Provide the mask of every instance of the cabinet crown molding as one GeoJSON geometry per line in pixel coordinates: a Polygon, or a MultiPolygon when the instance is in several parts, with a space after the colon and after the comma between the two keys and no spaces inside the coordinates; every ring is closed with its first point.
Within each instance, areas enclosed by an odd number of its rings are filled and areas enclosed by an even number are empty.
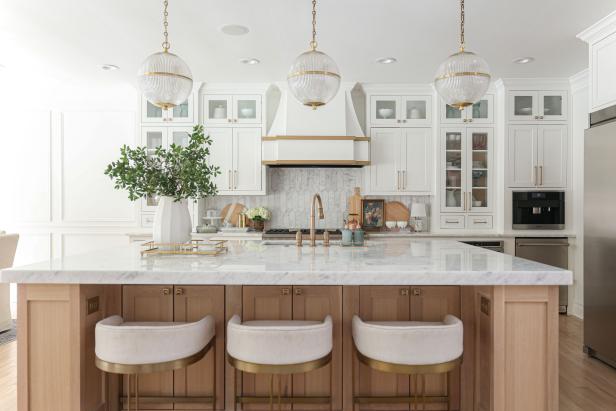
{"type": "Polygon", "coordinates": [[[569,78],[562,77],[564,78],[505,78],[501,79],[503,86],[510,90],[526,90],[531,91],[536,90],[540,91],[563,90],[569,90],[569,78]]]}
{"type": "Polygon", "coordinates": [[[616,11],[614,11],[586,29],[579,33],[576,37],[590,44],[595,43],[600,40],[615,32],[616,32],[616,11]]]}
{"type": "Polygon", "coordinates": [[[590,77],[589,69],[585,69],[573,75],[569,79],[571,92],[574,93],[589,87],[590,77]]]}

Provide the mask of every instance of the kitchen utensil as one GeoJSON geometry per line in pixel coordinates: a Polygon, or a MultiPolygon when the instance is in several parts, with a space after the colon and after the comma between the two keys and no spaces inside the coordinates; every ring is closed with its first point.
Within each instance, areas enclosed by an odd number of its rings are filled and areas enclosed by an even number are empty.
{"type": "Polygon", "coordinates": [[[246,107],[240,109],[240,114],[241,112],[242,117],[247,118],[253,117],[254,115],[254,109],[252,108],[246,108],[246,107]]]}
{"type": "Polygon", "coordinates": [[[407,206],[400,202],[397,201],[385,202],[385,211],[384,213],[385,221],[399,221],[403,220],[408,221],[410,216],[409,210],[407,206]]]}
{"type": "Polygon", "coordinates": [[[238,216],[246,211],[246,207],[240,203],[232,203],[225,206],[222,210],[220,215],[224,218],[225,227],[229,226],[234,227],[236,226],[238,221],[239,221],[238,216]]]}
{"type": "Polygon", "coordinates": [[[396,223],[398,228],[403,229],[407,227],[408,225],[408,220],[404,220],[406,221],[397,221],[397,223],[396,223]]]}
{"type": "Polygon", "coordinates": [[[214,108],[213,117],[215,119],[222,119],[226,118],[226,109],[221,105],[218,106],[214,108]]]}
{"type": "Polygon", "coordinates": [[[421,118],[419,109],[414,107],[410,111],[410,119],[419,119],[421,118]]]}
{"type": "Polygon", "coordinates": [[[523,107],[516,110],[521,113],[527,114],[531,113],[532,109],[531,107],[523,107]]]}
{"type": "Polygon", "coordinates": [[[478,200],[474,200],[472,203],[473,207],[481,207],[482,205],[482,201],[478,200]]]}
{"type": "Polygon", "coordinates": [[[382,118],[387,119],[392,117],[394,113],[394,110],[390,108],[380,108],[379,110],[378,108],[378,113],[382,118]]]}
{"type": "Polygon", "coordinates": [[[353,193],[349,198],[348,202],[348,206],[349,220],[354,216],[356,221],[359,221],[359,215],[361,215],[361,201],[362,197],[360,193],[360,187],[355,187],[353,193]]]}
{"type": "Polygon", "coordinates": [[[386,221],[385,224],[388,229],[392,229],[396,227],[396,221],[386,221]]]}

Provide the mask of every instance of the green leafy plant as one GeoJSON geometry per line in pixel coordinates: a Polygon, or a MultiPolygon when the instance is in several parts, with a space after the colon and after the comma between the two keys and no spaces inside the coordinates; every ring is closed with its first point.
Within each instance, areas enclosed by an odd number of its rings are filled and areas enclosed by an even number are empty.
{"type": "Polygon", "coordinates": [[[148,196],[154,195],[172,197],[177,201],[190,198],[197,199],[217,194],[217,188],[213,180],[220,172],[219,167],[208,164],[207,160],[210,154],[211,138],[205,135],[203,125],[196,125],[189,137],[189,144],[184,147],[172,143],[168,149],[160,147],[156,148],[153,154],[149,154],[146,147],[131,148],[125,145],[121,148],[120,158],[107,166],[105,174],[113,180],[115,189],[123,189],[128,191],[129,199],[133,201],[148,196]]]}

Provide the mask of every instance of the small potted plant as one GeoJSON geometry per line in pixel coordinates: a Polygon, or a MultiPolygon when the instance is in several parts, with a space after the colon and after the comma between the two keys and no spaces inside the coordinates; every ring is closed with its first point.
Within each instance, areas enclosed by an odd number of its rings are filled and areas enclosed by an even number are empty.
{"type": "Polygon", "coordinates": [[[246,211],[245,214],[248,219],[252,221],[253,228],[257,231],[264,231],[264,222],[270,220],[271,216],[271,212],[264,207],[254,207],[246,211]]]}
{"type": "Polygon", "coordinates": [[[205,136],[203,126],[198,124],[193,129],[186,146],[171,144],[168,149],[157,147],[153,155],[149,155],[146,147],[131,148],[125,145],[121,148],[120,158],[107,166],[105,174],[113,180],[116,188],[127,190],[129,199],[133,201],[149,196],[159,196],[159,201],[153,224],[153,240],[158,243],[184,243],[190,241],[192,228],[188,207],[188,199],[198,199],[215,195],[218,191],[213,179],[221,173],[218,167],[208,164],[208,159],[212,142],[209,136],[205,136]]]}

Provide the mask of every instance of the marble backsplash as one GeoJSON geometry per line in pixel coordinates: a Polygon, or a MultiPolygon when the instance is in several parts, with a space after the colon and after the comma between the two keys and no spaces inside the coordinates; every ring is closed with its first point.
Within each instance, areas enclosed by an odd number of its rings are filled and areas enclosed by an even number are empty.
{"type": "MultiPolygon", "coordinates": [[[[206,209],[215,209],[220,210],[227,204],[237,202],[249,207],[263,206],[272,211],[272,220],[266,223],[266,228],[292,228],[309,226],[309,213],[312,197],[316,192],[321,195],[326,220],[319,220],[316,227],[323,228],[340,228],[348,206],[348,198],[353,194],[353,188],[362,186],[363,169],[355,168],[267,168],[268,194],[264,196],[218,196],[206,199],[200,208],[200,216],[204,215],[206,209]]],[[[388,201],[400,201],[410,208],[411,202],[422,202],[427,204],[427,211],[430,215],[430,196],[368,196],[372,198],[383,198],[388,201]]]]}

